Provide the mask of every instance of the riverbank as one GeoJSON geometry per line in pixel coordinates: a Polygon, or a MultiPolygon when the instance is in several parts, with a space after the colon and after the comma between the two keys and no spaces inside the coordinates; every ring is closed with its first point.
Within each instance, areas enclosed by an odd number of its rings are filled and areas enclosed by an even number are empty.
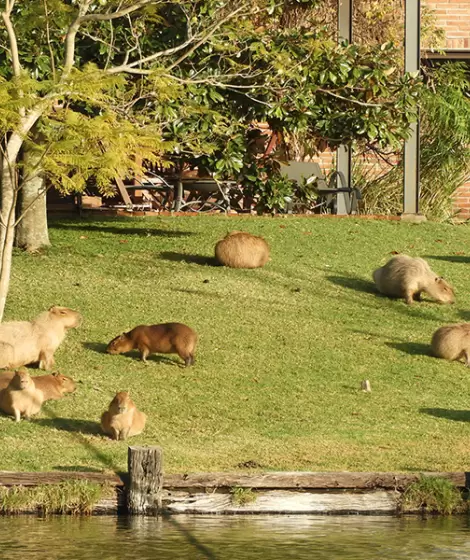
{"type": "MultiPolygon", "coordinates": [[[[235,473],[193,473],[186,475],[163,475],[160,514],[323,514],[334,515],[355,514],[370,515],[374,514],[395,515],[403,513],[401,506],[401,499],[406,488],[426,477],[434,477],[452,482],[461,492],[465,492],[469,473],[460,472],[448,473],[365,473],[329,472],[323,473],[303,472],[279,473],[270,472],[252,475],[235,473]]],[[[129,480],[126,474],[120,476],[94,473],[11,473],[0,471],[0,489],[33,488],[39,485],[55,485],[60,491],[61,485],[77,480],[106,488],[106,495],[90,505],[87,511],[72,511],[63,498],[61,511],[54,510],[47,513],[80,513],[110,515],[127,515],[127,485],[129,480]]],[[[44,513],[42,505],[38,504],[22,506],[17,499],[14,510],[2,509],[0,499],[0,513],[44,513]]],[[[423,513],[425,503],[418,507],[409,507],[405,513],[423,513]]]]}
{"type": "Polygon", "coordinates": [[[469,488],[470,472],[439,473],[306,472],[211,473],[164,474],[162,468],[163,453],[160,448],[128,447],[129,472],[117,474],[74,472],[28,473],[11,473],[0,470],[0,513],[67,513],[157,515],[186,514],[380,514],[395,515],[401,513],[450,513],[467,511],[466,503],[457,497],[469,488]],[[413,487],[420,490],[419,500],[407,499],[413,487]],[[446,495],[454,488],[458,501],[451,503],[446,495]],[[51,491],[58,497],[57,502],[60,507],[50,502],[51,491]],[[43,489],[38,499],[37,487],[43,489]],[[80,504],[80,493],[85,503],[80,504]],[[87,489],[94,489],[91,496],[87,489]]]}

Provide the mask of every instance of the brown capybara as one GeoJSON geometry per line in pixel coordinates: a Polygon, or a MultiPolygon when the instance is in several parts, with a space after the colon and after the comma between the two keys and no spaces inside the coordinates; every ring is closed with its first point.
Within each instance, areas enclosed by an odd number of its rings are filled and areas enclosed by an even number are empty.
{"type": "Polygon", "coordinates": [[[405,298],[407,304],[412,304],[414,300],[421,301],[421,292],[424,292],[439,303],[455,303],[455,298],[454,291],[451,285],[441,277],[437,276],[431,269],[426,261],[420,257],[415,258],[404,255],[396,255],[383,266],[373,272],[373,278],[379,292],[390,297],[405,298]]]}
{"type": "Polygon", "coordinates": [[[54,306],[42,313],[32,321],[13,321],[0,324],[0,368],[15,368],[38,362],[41,369],[51,369],[54,364],[54,353],[65,337],[68,329],[78,327],[81,322],[81,316],[77,311],[64,307],[54,306]]]}
{"type": "Polygon", "coordinates": [[[461,323],[452,325],[444,326],[434,332],[431,342],[431,352],[436,357],[452,361],[464,359],[466,366],[470,367],[470,323],[461,323]]]}
{"type": "Polygon", "coordinates": [[[124,440],[128,437],[140,434],[144,429],[147,417],[143,412],[139,411],[130,397],[128,392],[123,391],[117,393],[111,402],[107,411],[104,412],[101,417],[101,427],[105,433],[115,440],[124,440]]]}
{"type": "MultiPolygon", "coordinates": [[[[43,375],[31,377],[37,389],[42,390],[44,397],[44,401],[51,400],[57,400],[63,397],[67,393],[72,393],[76,390],[76,385],[73,379],[56,372],[52,374],[43,375]]],[[[6,387],[14,376],[16,372],[0,372],[0,390],[6,387]]]]}
{"type": "Polygon", "coordinates": [[[37,389],[29,373],[25,370],[18,370],[6,388],[0,391],[0,409],[7,414],[14,416],[16,421],[19,422],[22,414],[27,419],[40,411],[44,398],[42,391],[37,389]]]}
{"type": "Polygon", "coordinates": [[[226,237],[218,242],[215,247],[215,258],[222,265],[233,268],[254,268],[263,267],[269,259],[270,251],[269,246],[264,238],[240,231],[234,231],[229,233],[226,237]]]}
{"type": "Polygon", "coordinates": [[[194,354],[197,341],[197,335],[195,331],[188,326],[180,323],[164,323],[166,324],[149,325],[140,325],[128,332],[122,334],[113,339],[107,346],[107,352],[111,354],[119,354],[128,352],[134,349],[140,350],[141,358],[145,363],[149,354],[154,353],[177,353],[184,361],[186,366],[194,365],[194,354]]]}

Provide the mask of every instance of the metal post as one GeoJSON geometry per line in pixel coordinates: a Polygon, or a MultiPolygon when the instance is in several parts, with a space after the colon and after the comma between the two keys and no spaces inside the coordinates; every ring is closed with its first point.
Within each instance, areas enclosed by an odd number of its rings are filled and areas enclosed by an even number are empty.
{"type": "MultiPolygon", "coordinates": [[[[345,40],[352,43],[352,32],[353,0],[338,0],[338,41],[345,40]]],[[[342,145],[337,149],[336,158],[336,167],[337,171],[342,173],[345,177],[347,186],[351,186],[351,148],[346,145],[342,145]]],[[[346,193],[337,193],[337,214],[343,215],[347,213],[346,193]]],[[[337,180],[337,188],[342,186],[338,175],[337,180]]]]}
{"type": "MultiPolygon", "coordinates": [[[[419,141],[419,120],[410,126],[411,135],[404,145],[403,165],[404,165],[403,217],[405,217],[419,214],[419,183],[420,179],[419,174],[420,148],[419,141]]],[[[405,0],[405,72],[416,72],[420,70],[420,0],[405,0]]]]}

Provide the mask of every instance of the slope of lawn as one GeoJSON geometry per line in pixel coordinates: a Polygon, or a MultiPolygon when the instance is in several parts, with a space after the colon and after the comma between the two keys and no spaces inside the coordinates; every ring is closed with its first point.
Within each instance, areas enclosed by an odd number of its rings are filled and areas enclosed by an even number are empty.
{"type": "Polygon", "coordinates": [[[468,470],[468,445],[470,438],[470,372],[463,364],[435,359],[428,354],[431,335],[442,324],[470,320],[470,239],[468,227],[433,223],[417,224],[353,219],[261,218],[201,216],[152,218],[51,220],[51,248],[36,256],[15,252],[11,288],[5,320],[29,319],[55,303],[79,310],[85,319],[80,329],[72,330],[56,353],[57,369],[78,381],[78,392],[59,401],[48,401],[35,419],[18,423],[0,414],[0,470],[125,470],[128,444],[163,446],[166,472],[238,470],[247,462],[264,470],[355,470],[359,471],[468,470]],[[427,301],[410,306],[375,294],[370,273],[389,259],[394,251],[425,257],[436,272],[446,277],[456,288],[457,304],[448,307],[427,301]],[[107,341],[139,324],[152,324],[171,321],[186,322],[200,334],[195,367],[180,368],[178,356],[151,356],[148,366],[139,361],[136,353],[111,357],[104,352],[107,341]],[[213,244],[230,229],[240,229],[265,236],[272,248],[271,261],[260,270],[235,270],[212,266],[213,244]],[[125,442],[114,442],[101,435],[98,420],[117,390],[129,390],[138,407],[149,415],[145,433],[125,442]],[[362,392],[359,385],[368,378],[373,392],[362,392]]]}

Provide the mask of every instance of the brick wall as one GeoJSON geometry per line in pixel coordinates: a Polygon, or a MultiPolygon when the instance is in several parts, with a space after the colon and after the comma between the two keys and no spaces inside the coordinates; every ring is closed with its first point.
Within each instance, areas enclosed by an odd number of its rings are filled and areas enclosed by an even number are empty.
{"type": "Polygon", "coordinates": [[[446,48],[451,49],[470,49],[470,1],[452,0],[435,0],[429,1],[425,4],[435,12],[437,25],[445,30],[446,36],[446,48]]]}

